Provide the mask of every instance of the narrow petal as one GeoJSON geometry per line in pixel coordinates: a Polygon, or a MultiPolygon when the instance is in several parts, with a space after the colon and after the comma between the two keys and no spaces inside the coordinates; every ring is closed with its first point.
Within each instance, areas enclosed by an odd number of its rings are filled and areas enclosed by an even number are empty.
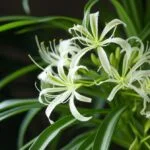
{"type": "Polygon", "coordinates": [[[46,109],[45,113],[47,117],[48,118],[50,123],[52,124],[53,122],[50,118],[50,116],[52,112],[55,108],[56,106],[62,103],[64,102],[62,101],[64,101],[69,97],[70,93],[70,91],[69,93],[68,91],[58,96],[50,103],[46,109]]]}
{"type": "Polygon", "coordinates": [[[88,29],[81,25],[76,25],[68,30],[70,31],[68,32],[75,34],[75,36],[80,37],[81,36],[85,37],[92,38],[92,36],[88,30],[86,30],[88,29]]]}
{"type": "Polygon", "coordinates": [[[122,76],[125,76],[128,70],[129,68],[130,70],[129,61],[129,57],[125,54],[123,59],[122,72],[122,76]]]}
{"type": "Polygon", "coordinates": [[[84,102],[91,103],[92,99],[83,95],[82,95],[77,92],[75,92],[75,96],[77,100],[84,102]]]}
{"type": "Polygon", "coordinates": [[[69,48],[71,44],[71,40],[64,40],[60,42],[58,48],[58,50],[61,56],[63,56],[67,54],[69,52],[69,48]]]}
{"type": "Polygon", "coordinates": [[[106,53],[102,47],[100,47],[97,49],[99,60],[100,58],[100,61],[105,72],[109,74],[110,76],[111,72],[111,67],[106,53]]]}
{"type": "Polygon", "coordinates": [[[73,41],[78,40],[82,45],[88,47],[86,46],[91,46],[93,41],[89,39],[87,38],[89,37],[85,37],[79,36],[81,37],[73,37],[71,40],[73,41]]]}
{"type": "Polygon", "coordinates": [[[43,72],[38,75],[38,79],[42,81],[43,82],[55,85],[59,86],[63,86],[63,81],[57,76],[52,75],[52,73],[55,71],[52,70],[52,66],[51,65],[47,67],[43,72]]]}
{"type": "Polygon", "coordinates": [[[91,119],[93,117],[86,117],[80,114],[77,109],[74,103],[74,96],[73,94],[70,98],[69,102],[70,110],[73,116],[78,120],[83,121],[87,121],[91,119]]]}
{"type": "Polygon", "coordinates": [[[146,118],[150,119],[150,110],[148,110],[148,108],[149,102],[145,100],[143,102],[143,108],[140,113],[142,114],[140,115],[144,115],[146,118]]]}
{"type": "Polygon", "coordinates": [[[140,61],[137,61],[131,69],[132,73],[133,72],[139,68],[144,64],[146,63],[150,63],[150,60],[143,55],[139,60],[140,61]]]}
{"type": "Polygon", "coordinates": [[[67,77],[65,73],[64,68],[63,62],[59,61],[58,66],[57,64],[58,75],[61,76],[59,77],[65,81],[66,79],[67,81],[67,77]]]}
{"type": "Polygon", "coordinates": [[[120,76],[117,70],[115,70],[117,69],[112,66],[111,69],[112,75],[109,75],[112,77],[116,79],[116,80],[120,80],[120,76]]]}
{"type": "MultiPolygon", "coordinates": [[[[139,71],[135,71],[133,76],[132,74],[134,73],[130,74],[131,77],[132,75],[132,79],[130,83],[134,83],[132,82],[140,80],[144,77],[150,77],[150,70],[137,70],[139,71]]],[[[128,78],[130,78],[129,76],[128,78]]]]}
{"type": "Polygon", "coordinates": [[[74,81],[75,77],[75,73],[80,69],[84,69],[88,71],[88,69],[84,66],[83,66],[79,65],[81,66],[75,66],[74,68],[70,68],[68,75],[68,80],[72,82],[74,81]]]}
{"type": "Polygon", "coordinates": [[[102,45],[105,45],[110,43],[114,43],[120,46],[123,50],[124,51],[129,51],[130,52],[131,51],[131,47],[129,43],[125,40],[121,38],[115,37],[117,38],[109,38],[101,42],[102,45]]]}
{"type": "Polygon", "coordinates": [[[117,83],[117,80],[115,79],[106,79],[108,80],[101,81],[98,83],[96,83],[96,85],[100,85],[104,83],[110,82],[115,83],[117,83]]]}
{"type": "Polygon", "coordinates": [[[115,19],[111,21],[107,24],[106,25],[101,34],[100,39],[100,40],[104,40],[103,39],[110,30],[116,27],[118,26],[116,25],[123,24],[125,27],[125,23],[118,19],[115,19]]]}
{"type": "Polygon", "coordinates": [[[50,95],[53,95],[53,93],[61,92],[66,90],[66,88],[62,87],[63,88],[59,87],[60,88],[48,88],[41,90],[40,94],[39,95],[39,99],[38,97],[39,102],[47,105],[49,102],[46,101],[46,103],[44,98],[43,100],[43,97],[45,94],[47,98],[49,94],[50,95]]]}
{"type": "Polygon", "coordinates": [[[46,48],[44,44],[44,42],[43,42],[40,44],[37,36],[35,36],[36,43],[39,51],[39,53],[41,57],[45,62],[50,64],[52,62],[49,55],[50,51],[49,53],[49,49],[46,48]]]}
{"type": "Polygon", "coordinates": [[[74,68],[74,67],[78,65],[76,64],[78,64],[80,60],[83,56],[84,55],[89,51],[93,49],[92,47],[87,47],[85,48],[80,51],[74,56],[70,65],[70,68],[74,68]]]}
{"type": "Polygon", "coordinates": [[[122,85],[118,84],[120,85],[115,86],[112,90],[107,99],[108,101],[112,101],[114,98],[117,92],[122,88],[123,88],[123,85],[122,85]]]}
{"type": "Polygon", "coordinates": [[[96,37],[98,40],[98,20],[99,12],[94,13],[90,14],[90,25],[92,33],[95,39],[96,37]]]}

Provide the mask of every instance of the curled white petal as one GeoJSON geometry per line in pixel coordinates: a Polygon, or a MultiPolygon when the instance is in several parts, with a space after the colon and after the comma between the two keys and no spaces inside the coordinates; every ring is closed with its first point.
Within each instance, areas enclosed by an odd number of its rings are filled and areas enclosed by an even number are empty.
{"type": "Polygon", "coordinates": [[[140,44],[140,51],[138,52],[143,53],[144,51],[144,45],[141,39],[135,36],[133,36],[127,39],[128,43],[130,40],[134,40],[140,44]]]}
{"type": "Polygon", "coordinates": [[[100,36],[100,40],[104,40],[103,39],[110,30],[116,27],[118,26],[116,25],[123,24],[125,27],[125,23],[118,19],[114,19],[107,24],[106,25],[102,32],[100,36]]]}
{"type": "Polygon", "coordinates": [[[50,119],[50,116],[52,112],[55,108],[56,106],[62,103],[64,102],[62,101],[64,101],[69,97],[70,93],[70,91],[69,93],[68,91],[58,96],[50,103],[46,109],[45,113],[51,124],[54,122],[50,119]]]}
{"type": "Polygon", "coordinates": [[[67,78],[66,74],[65,73],[63,63],[59,62],[57,66],[58,74],[61,78],[61,79],[66,80],[67,78]]]}
{"type": "Polygon", "coordinates": [[[108,101],[112,101],[114,98],[116,94],[116,93],[124,86],[119,84],[113,88],[107,99],[108,101]]]}
{"type": "Polygon", "coordinates": [[[127,51],[129,53],[131,51],[131,47],[129,43],[125,40],[121,38],[116,37],[114,38],[109,38],[101,42],[102,45],[105,45],[109,43],[114,43],[118,45],[122,48],[123,51],[127,51]]]}
{"type": "Polygon", "coordinates": [[[70,110],[73,116],[78,120],[83,121],[87,121],[91,119],[93,117],[86,117],[80,114],[77,109],[74,103],[74,96],[73,94],[70,98],[69,102],[70,110]]]}
{"type": "Polygon", "coordinates": [[[80,60],[83,56],[84,55],[89,51],[94,48],[91,47],[87,47],[85,48],[80,51],[74,56],[70,65],[70,68],[73,68],[78,65],[78,64],[80,60]]]}
{"type": "Polygon", "coordinates": [[[83,66],[79,65],[81,66],[75,66],[74,68],[70,68],[68,75],[68,79],[71,83],[72,82],[75,80],[75,73],[80,69],[84,69],[88,71],[87,67],[83,66]]]}
{"type": "Polygon", "coordinates": [[[91,103],[92,99],[83,95],[79,94],[80,93],[76,92],[74,93],[77,100],[84,102],[91,103]]]}

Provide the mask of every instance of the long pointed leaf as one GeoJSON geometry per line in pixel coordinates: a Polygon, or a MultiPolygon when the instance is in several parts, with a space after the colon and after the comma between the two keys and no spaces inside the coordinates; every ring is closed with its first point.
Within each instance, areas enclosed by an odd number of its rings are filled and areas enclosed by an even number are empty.
{"type": "Polygon", "coordinates": [[[27,150],[27,148],[28,148],[36,141],[37,137],[34,138],[28,142],[22,147],[18,150],[27,150]]]}
{"type": "Polygon", "coordinates": [[[80,135],[79,135],[73,139],[70,143],[69,143],[64,147],[60,149],[62,150],[73,150],[78,149],[81,144],[87,139],[87,136],[91,133],[87,132],[85,133],[84,133],[80,135]]]}
{"type": "Polygon", "coordinates": [[[37,150],[37,148],[41,150],[45,150],[45,149],[48,145],[55,137],[56,136],[64,129],[75,122],[75,119],[73,117],[69,116],[65,117],[62,119],[51,125],[47,128],[39,135],[37,139],[30,148],[30,150],[37,150]]]}
{"type": "Polygon", "coordinates": [[[137,34],[137,32],[131,19],[128,15],[125,10],[120,3],[116,0],[111,0],[111,1],[115,7],[118,14],[121,20],[125,22],[127,25],[126,32],[128,36],[136,36],[137,34]]]}
{"type": "Polygon", "coordinates": [[[0,112],[3,112],[11,109],[16,108],[21,106],[32,105],[39,107],[40,107],[44,106],[42,105],[38,102],[38,99],[34,98],[36,99],[20,99],[6,100],[5,101],[0,103],[0,112]]]}
{"type": "Polygon", "coordinates": [[[18,142],[18,148],[21,148],[23,146],[24,138],[26,131],[30,123],[35,116],[41,109],[42,108],[35,108],[37,109],[32,109],[32,110],[28,112],[23,121],[21,124],[19,131],[18,142]]]}
{"type": "Polygon", "coordinates": [[[137,9],[139,8],[136,8],[136,1],[138,0],[129,0],[130,6],[131,6],[131,10],[133,18],[135,21],[136,26],[135,27],[137,26],[138,31],[140,31],[141,27],[139,16],[137,9]]]}
{"type": "Polygon", "coordinates": [[[0,121],[4,121],[3,120],[18,114],[29,110],[33,108],[41,108],[45,105],[40,104],[38,101],[39,100],[27,99],[29,100],[25,100],[19,99],[21,100],[8,100],[1,103],[0,104],[0,121]]]}
{"type": "Polygon", "coordinates": [[[22,20],[27,20],[38,19],[38,17],[28,16],[1,16],[0,18],[0,22],[7,22],[12,21],[16,21],[19,20],[17,21],[22,20]]]}
{"type": "Polygon", "coordinates": [[[145,40],[150,34],[150,22],[148,23],[147,24],[144,28],[142,32],[140,33],[139,37],[143,40],[145,40]]]}
{"type": "Polygon", "coordinates": [[[87,150],[91,149],[93,142],[94,136],[93,132],[92,134],[89,134],[83,143],[82,143],[78,149],[79,150],[83,150],[83,149],[87,150]]]}
{"type": "Polygon", "coordinates": [[[40,17],[28,20],[15,21],[10,23],[5,24],[0,26],[0,32],[2,32],[13,29],[20,27],[23,27],[35,24],[48,23],[50,23],[54,21],[59,21],[63,20],[68,21],[73,23],[77,23],[81,22],[77,19],[68,17],[58,16],[52,16],[50,17],[40,17]]]}
{"type": "Polygon", "coordinates": [[[120,107],[115,109],[111,112],[110,113],[104,120],[102,124],[100,126],[95,137],[93,148],[93,150],[108,150],[111,140],[113,134],[118,121],[122,113],[125,111],[126,107],[125,105],[124,107],[120,107]]]}

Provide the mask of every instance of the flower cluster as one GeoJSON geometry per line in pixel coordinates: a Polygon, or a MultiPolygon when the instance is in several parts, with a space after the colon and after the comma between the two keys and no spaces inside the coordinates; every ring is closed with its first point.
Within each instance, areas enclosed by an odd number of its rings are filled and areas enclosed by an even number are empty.
{"type": "MultiPolygon", "coordinates": [[[[95,54],[95,58],[99,63],[98,69],[94,69],[98,67],[96,66],[91,69],[96,72],[100,76],[98,77],[104,76],[103,80],[98,80],[94,79],[90,82],[89,86],[97,86],[98,88],[104,84],[108,84],[113,83],[114,86],[111,91],[107,98],[108,101],[112,101],[119,90],[130,90],[135,93],[139,95],[143,101],[143,108],[140,113],[148,118],[150,117],[150,112],[147,107],[150,100],[149,96],[150,92],[150,70],[144,67],[149,65],[150,61],[150,50],[148,47],[144,49],[144,45],[141,40],[137,37],[132,37],[128,39],[123,39],[119,37],[115,37],[115,32],[118,25],[127,26],[123,22],[118,19],[115,19],[106,24],[106,25],[102,31],[98,31],[98,22],[99,12],[98,12],[87,15],[89,16],[84,17],[82,25],[75,25],[68,31],[74,36],[70,39],[60,41],[58,45],[55,44],[55,42],[50,42],[50,46],[47,47],[43,42],[39,43],[37,39],[36,39],[40,54],[42,58],[48,65],[38,77],[41,82],[41,88],[39,96],[39,102],[48,105],[46,111],[46,115],[51,123],[54,123],[50,118],[51,113],[57,105],[68,102],[72,115],[77,119],[81,121],[88,121],[92,117],[87,117],[80,114],[77,109],[75,105],[75,100],[89,103],[93,100],[91,98],[81,94],[78,89],[85,86],[84,82],[80,81],[83,79],[88,81],[88,76],[79,73],[84,71],[88,73],[91,68],[87,65],[84,65],[84,58],[90,54],[90,53],[95,54]],[[111,44],[117,48],[112,52],[107,49],[111,49],[111,44]]],[[[91,61],[91,65],[96,65],[91,61]]]]}

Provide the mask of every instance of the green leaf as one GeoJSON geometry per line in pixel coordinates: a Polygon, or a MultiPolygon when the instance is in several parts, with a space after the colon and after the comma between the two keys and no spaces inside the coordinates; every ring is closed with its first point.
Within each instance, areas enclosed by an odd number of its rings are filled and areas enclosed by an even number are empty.
{"type": "Polygon", "coordinates": [[[91,149],[91,148],[93,144],[93,140],[95,135],[92,133],[93,134],[88,134],[88,135],[84,142],[79,146],[78,150],[85,150],[83,149],[87,150],[91,149]]]}
{"type": "Polygon", "coordinates": [[[132,16],[134,17],[132,17],[135,21],[134,25],[135,24],[137,25],[133,27],[137,27],[137,30],[140,31],[141,27],[140,21],[137,9],[139,8],[136,8],[136,1],[138,0],[129,0],[129,1],[131,8],[132,16]]]}
{"type": "Polygon", "coordinates": [[[150,120],[148,120],[150,119],[146,120],[144,127],[144,134],[147,134],[148,130],[149,132],[150,126],[150,120]]]}
{"type": "Polygon", "coordinates": [[[22,28],[24,29],[20,29],[14,33],[19,34],[23,34],[27,32],[31,32],[41,29],[57,29],[68,30],[68,28],[72,26],[72,23],[68,21],[64,21],[60,20],[62,21],[54,21],[49,24],[48,23],[44,24],[40,24],[37,26],[31,26],[27,27],[29,26],[22,28]]]}
{"type": "Polygon", "coordinates": [[[32,143],[36,141],[35,140],[38,138],[36,137],[34,138],[28,142],[22,147],[18,150],[27,150],[27,148],[28,148],[32,145],[30,144],[34,144],[32,143]]]}
{"type": "Polygon", "coordinates": [[[2,32],[17,28],[22,27],[23,27],[35,24],[50,23],[54,22],[52,21],[57,21],[59,22],[64,20],[70,22],[74,23],[78,23],[81,22],[77,19],[68,17],[58,16],[53,16],[49,17],[40,17],[34,18],[31,20],[32,19],[25,20],[21,20],[8,23],[0,26],[0,32],[2,32]]]}
{"type": "Polygon", "coordinates": [[[0,112],[7,111],[8,110],[22,106],[27,106],[25,105],[29,106],[28,105],[36,106],[36,108],[42,107],[43,105],[38,102],[38,99],[13,99],[11,100],[6,100],[0,103],[0,112]]]}
{"type": "Polygon", "coordinates": [[[111,1],[113,4],[121,20],[125,22],[127,24],[126,31],[127,35],[130,36],[136,36],[137,34],[136,28],[135,27],[131,19],[128,15],[125,10],[120,3],[116,0],[111,0],[111,1]]]}
{"type": "Polygon", "coordinates": [[[117,127],[114,133],[113,138],[113,142],[120,146],[125,148],[128,149],[133,140],[133,135],[130,129],[130,127],[128,121],[127,121],[123,118],[122,117],[119,121],[119,124],[118,122],[117,127]]]}
{"type": "Polygon", "coordinates": [[[23,121],[21,124],[19,131],[18,142],[18,149],[22,147],[24,142],[24,137],[27,129],[30,123],[35,116],[41,109],[42,108],[35,108],[37,109],[33,109],[28,112],[23,121]]]}
{"type": "Polygon", "coordinates": [[[62,150],[74,150],[78,149],[81,144],[85,141],[90,133],[88,132],[84,132],[86,133],[81,134],[74,138],[73,139],[70,143],[69,143],[64,147],[60,149],[62,150]]]}
{"type": "Polygon", "coordinates": [[[137,1],[139,0],[125,0],[123,1],[122,1],[124,5],[124,8],[130,17],[131,18],[132,18],[133,23],[137,25],[135,26],[134,26],[137,30],[139,33],[141,30],[141,23],[140,20],[141,22],[140,18],[141,19],[139,15],[141,12],[140,13],[141,9],[138,8],[143,6],[139,6],[137,1]]]}
{"type": "Polygon", "coordinates": [[[48,145],[55,137],[56,136],[64,129],[75,122],[76,120],[71,116],[67,116],[51,125],[44,130],[38,137],[35,142],[34,142],[30,148],[30,150],[37,150],[37,148],[41,150],[45,150],[45,149],[48,145]]]}
{"type": "Polygon", "coordinates": [[[145,40],[150,34],[150,22],[148,23],[147,24],[139,35],[139,37],[143,40],[145,40]]]}
{"type": "Polygon", "coordinates": [[[129,148],[129,150],[139,150],[140,148],[140,143],[137,137],[136,137],[132,143],[129,148]]]}
{"type": "Polygon", "coordinates": [[[0,22],[7,22],[12,21],[16,21],[19,20],[17,21],[22,20],[27,20],[38,19],[38,17],[28,16],[3,16],[1,17],[0,18],[0,22]]]}
{"type": "Polygon", "coordinates": [[[36,100],[20,100],[12,101],[6,100],[8,101],[5,101],[1,103],[0,104],[0,121],[1,121],[8,118],[18,114],[29,110],[29,109],[36,108],[41,108],[44,106],[37,101],[39,100],[34,101],[36,100]]]}
{"type": "Polygon", "coordinates": [[[150,8],[149,10],[150,6],[150,1],[148,0],[145,2],[147,4],[145,5],[146,7],[145,13],[146,12],[144,17],[145,21],[145,23],[149,22],[150,18],[150,8]]]}
{"type": "Polygon", "coordinates": [[[22,0],[22,5],[24,10],[26,14],[30,14],[30,13],[29,0],[22,0]]]}
{"type": "MultiPolygon", "coordinates": [[[[28,73],[36,70],[39,69],[35,64],[33,64],[28,66],[27,66],[20,69],[14,72],[7,76],[3,79],[0,81],[0,89],[4,88],[7,84],[24,75],[28,73]]],[[[43,65],[43,63],[38,63],[41,65],[43,65]]]]}
{"type": "MultiPolygon", "coordinates": [[[[0,103],[0,121],[1,121],[15,115],[29,110],[29,109],[36,108],[41,108],[45,106],[45,105],[39,103],[38,99],[36,98],[34,99],[23,99],[9,100],[5,100],[5,101],[0,103]]],[[[106,114],[110,111],[107,109],[91,109],[79,108],[79,111],[83,112],[81,113],[90,114],[94,114],[98,113],[102,114],[106,114]]],[[[59,105],[56,109],[57,110],[64,113],[65,112],[69,113],[68,112],[68,110],[69,110],[67,106],[63,105],[59,105]]],[[[92,121],[95,122],[95,120],[92,121]]]]}
{"type": "Polygon", "coordinates": [[[122,107],[116,108],[109,113],[111,114],[108,114],[108,115],[104,120],[100,126],[95,137],[94,141],[93,150],[108,150],[111,140],[113,134],[118,121],[120,118],[121,114],[125,111],[126,107],[126,106],[122,107]]]}

